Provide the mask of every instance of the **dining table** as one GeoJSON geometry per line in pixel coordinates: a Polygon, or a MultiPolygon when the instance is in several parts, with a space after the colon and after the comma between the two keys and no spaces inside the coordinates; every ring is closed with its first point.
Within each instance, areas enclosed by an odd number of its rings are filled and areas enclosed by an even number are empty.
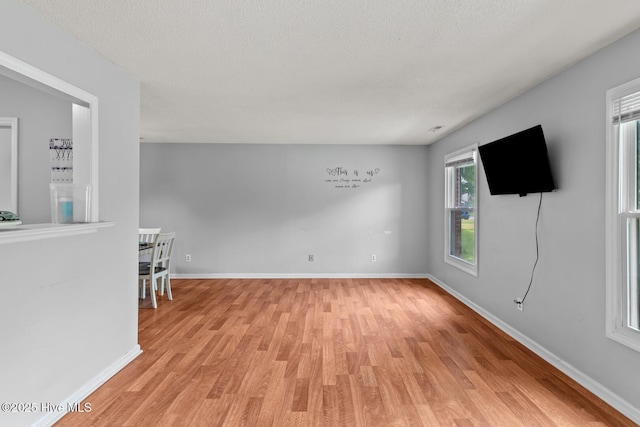
{"type": "Polygon", "coordinates": [[[151,258],[152,250],[154,245],[153,242],[139,242],[139,261],[142,262],[149,262],[151,261],[150,256],[151,258]]]}

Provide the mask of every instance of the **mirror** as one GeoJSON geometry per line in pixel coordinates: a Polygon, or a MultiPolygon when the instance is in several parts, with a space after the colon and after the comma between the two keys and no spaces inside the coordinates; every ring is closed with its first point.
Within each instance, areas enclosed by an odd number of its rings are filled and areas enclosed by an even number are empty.
{"type": "Polygon", "coordinates": [[[0,117],[0,211],[9,211],[18,214],[18,205],[17,200],[18,196],[18,156],[17,152],[18,148],[18,119],[14,117],[0,117]]]}

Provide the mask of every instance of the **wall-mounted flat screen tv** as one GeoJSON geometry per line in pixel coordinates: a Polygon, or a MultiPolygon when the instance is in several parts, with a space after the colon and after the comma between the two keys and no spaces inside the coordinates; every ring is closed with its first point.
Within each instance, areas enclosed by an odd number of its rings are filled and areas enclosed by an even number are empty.
{"type": "Polygon", "coordinates": [[[491,195],[517,194],[523,196],[532,193],[550,192],[556,189],[551,171],[545,139],[541,124],[531,128],[481,146],[478,148],[491,195]]]}

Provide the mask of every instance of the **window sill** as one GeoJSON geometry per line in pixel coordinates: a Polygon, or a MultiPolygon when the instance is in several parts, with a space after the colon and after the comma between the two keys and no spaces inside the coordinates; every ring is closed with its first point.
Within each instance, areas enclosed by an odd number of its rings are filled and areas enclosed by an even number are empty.
{"type": "Polygon", "coordinates": [[[0,244],[6,244],[63,237],[94,233],[100,228],[104,228],[114,226],[115,222],[97,222],[95,223],[71,224],[38,224],[18,225],[10,227],[4,227],[0,228],[0,244]]]}
{"type": "Polygon", "coordinates": [[[445,261],[446,263],[455,267],[473,276],[477,277],[478,275],[477,268],[477,264],[472,264],[467,262],[445,254],[445,261]]]}

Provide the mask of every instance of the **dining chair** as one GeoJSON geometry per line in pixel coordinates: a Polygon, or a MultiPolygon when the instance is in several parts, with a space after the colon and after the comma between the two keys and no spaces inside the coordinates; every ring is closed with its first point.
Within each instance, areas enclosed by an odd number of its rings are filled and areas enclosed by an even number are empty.
{"type": "Polygon", "coordinates": [[[139,242],[142,243],[153,243],[161,231],[161,228],[139,228],[139,242]]]}
{"type": "Polygon", "coordinates": [[[167,233],[158,235],[152,250],[150,263],[139,263],[139,282],[141,299],[145,298],[147,283],[149,283],[149,292],[153,308],[157,308],[156,291],[158,288],[158,279],[161,283],[162,295],[164,292],[165,283],[166,285],[168,298],[172,301],[172,296],[169,279],[170,258],[175,238],[175,233],[167,233]]]}
{"type": "Polygon", "coordinates": [[[161,231],[161,228],[139,228],[139,263],[149,263],[150,261],[151,250],[146,248],[144,244],[155,244],[157,238],[161,231]]]}
{"type": "Polygon", "coordinates": [[[161,253],[158,257],[156,268],[162,268],[160,279],[161,279],[160,289],[160,295],[164,295],[165,287],[166,287],[168,299],[172,301],[172,297],[170,281],[170,270],[171,256],[176,236],[176,233],[162,233],[159,238],[166,242],[162,247],[161,253]]]}

